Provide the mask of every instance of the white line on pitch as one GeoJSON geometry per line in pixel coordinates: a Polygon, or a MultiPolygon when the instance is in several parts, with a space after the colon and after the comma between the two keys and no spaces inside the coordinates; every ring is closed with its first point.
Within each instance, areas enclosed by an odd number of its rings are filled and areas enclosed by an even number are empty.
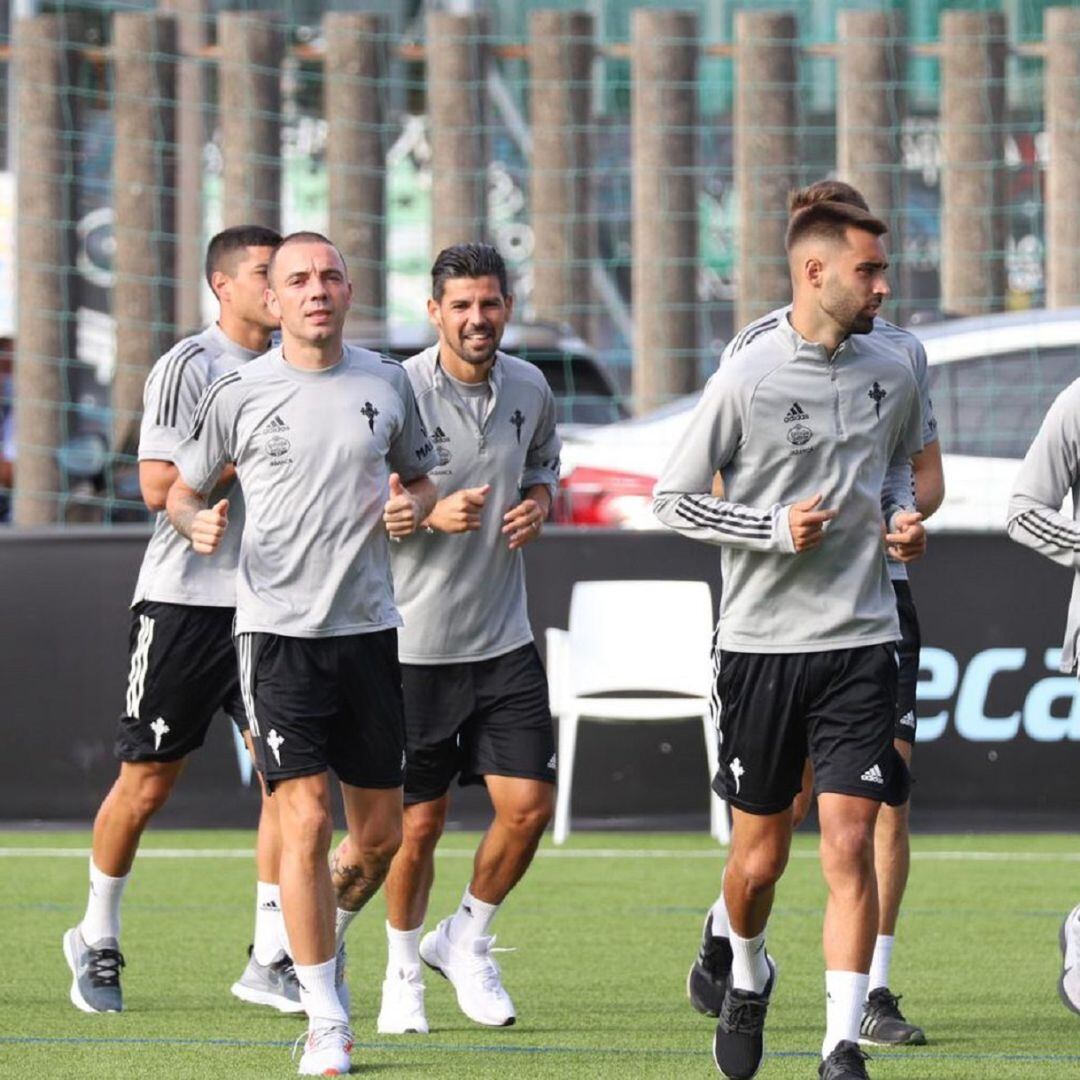
{"type": "MultiPolygon", "coordinates": [[[[663,860],[698,859],[712,860],[721,858],[725,852],[718,846],[714,849],[616,849],[608,848],[542,849],[536,853],[538,858],[570,859],[659,859],[663,860]]],[[[961,850],[919,851],[912,851],[912,859],[924,861],[1029,863],[1064,862],[1080,862],[1080,852],[1030,852],[961,850]]],[[[253,847],[221,849],[191,848],[145,848],[140,850],[138,859],[252,859],[254,855],[253,847]]],[[[89,858],[89,848],[47,847],[0,847],[0,858],[89,858]]],[[[437,855],[449,858],[473,858],[475,850],[460,848],[437,848],[437,855]]],[[[817,850],[793,850],[791,858],[818,859],[817,850]]]]}

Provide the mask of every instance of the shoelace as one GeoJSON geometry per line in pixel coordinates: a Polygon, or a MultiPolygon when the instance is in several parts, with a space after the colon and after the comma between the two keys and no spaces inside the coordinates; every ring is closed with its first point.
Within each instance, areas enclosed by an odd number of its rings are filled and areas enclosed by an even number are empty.
{"type": "Polygon", "coordinates": [[[336,1041],[346,1053],[350,1053],[353,1047],[353,1034],[348,1027],[340,1025],[331,1025],[303,1032],[295,1041],[292,1052],[292,1059],[295,1060],[298,1052],[317,1051],[333,1048],[336,1041]]]}
{"type": "Polygon", "coordinates": [[[866,1061],[870,1060],[870,1055],[863,1051],[853,1043],[834,1050],[831,1060],[838,1066],[842,1066],[844,1070],[855,1070],[857,1074],[866,1075],[864,1065],[866,1061]]]}
{"type": "Polygon", "coordinates": [[[278,960],[270,965],[271,969],[280,975],[282,980],[287,986],[299,988],[298,978],[295,971],[294,962],[291,957],[286,954],[278,960]]]}
{"type": "Polygon", "coordinates": [[[725,999],[723,1017],[724,1026],[733,1033],[756,1034],[762,1030],[767,1007],[767,1002],[752,1000],[739,1000],[729,992],[725,999]]]}
{"type": "Polygon", "coordinates": [[[99,987],[114,987],[119,985],[119,977],[120,969],[126,965],[121,953],[117,950],[106,948],[99,950],[90,950],[87,963],[88,977],[93,985],[99,987]]]}
{"type": "Polygon", "coordinates": [[[883,992],[874,994],[872,998],[868,1003],[870,1007],[869,1012],[874,1015],[904,1021],[905,1019],[899,1009],[899,1002],[903,995],[894,995],[887,990],[883,992]]]}
{"type": "Polygon", "coordinates": [[[469,961],[469,973],[478,978],[484,990],[490,992],[501,989],[500,968],[490,954],[497,952],[513,952],[513,948],[498,948],[490,947],[486,952],[471,954],[469,961]]]}

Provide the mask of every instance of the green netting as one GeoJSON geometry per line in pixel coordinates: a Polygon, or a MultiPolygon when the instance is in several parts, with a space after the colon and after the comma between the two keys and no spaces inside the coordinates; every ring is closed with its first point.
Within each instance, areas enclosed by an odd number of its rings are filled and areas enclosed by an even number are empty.
{"type": "MultiPolygon", "coordinates": [[[[389,61],[379,87],[384,160],[355,167],[384,170],[385,198],[373,224],[385,238],[385,255],[375,260],[384,285],[381,299],[363,303],[367,340],[399,356],[428,342],[424,310],[436,215],[427,57],[448,43],[427,40],[428,5],[390,0],[166,3],[37,3],[39,17],[62,16],[56,47],[70,47],[73,58],[62,91],[61,164],[51,171],[20,158],[16,47],[9,32],[0,159],[0,337],[18,340],[25,320],[46,317],[63,330],[58,355],[32,355],[16,347],[17,363],[61,375],[42,382],[57,422],[41,443],[19,434],[10,365],[0,357],[0,406],[8,419],[8,454],[44,454],[56,463],[54,487],[40,494],[55,520],[117,522],[145,518],[135,482],[132,441],[117,434],[138,408],[113,394],[117,364],[147,369],[155,355],[116,356],[114,167],[118,116],[125,106],[117,92],[113,15],[120,11],[197,12],[195,48],[188,24],[187,61],[202,79],[199,96],[184,105],[197,133],[176,151],[200,163],[193,173],[160,172],[161,211],[146,243],[173,246],[178,226],[169,199],[198,223],[189,243],[200,246],[227,220],[218,43],[218,14],[239,11],[278,22],[283,37],[283,56],[263,65],[281,88],[281,106],[273,112],[281,143],[264,149],[252,169],[281,164],[281,197],[273,216],[282,229],[331,230],[327,152],[333,118],[326,115],[325,13],[362,10],[383,15],[389,61]],[[17,182],[62,184],[68,256],[56,270],[48,311],[19,309],[21,266],[16,249],[17,182]]],[[[631,371],[651,358],[635,357],[633,277],[633,93],[636,74],[629,47],[635,10],[676,8],[696,13],[697,79],[667,90],[691,95],[697,107],[691,169],[696,195],[679,212],[695,219],[696,247],[672,258],[672,266],[691,266],[693,286],[658,317],[692,330],[670,362],[682,365],[700,386],[735,328],[748,286],[740,281],[739,194],[735,169],[738,12],[778,10],[776,0],[698,0],[647,5],[621,0],[464,5],[483,18],[474,25],[490,65],[472,89],[480,107],[483,152],[471,167],[485,178],[486,212],[470,227],[496,241],[510,263],[519,321],[552,323],[530,347],[557,390],[564,422],[608,422],[638,408],[631,371]],[[555,266],[538,261],[534,228],[534,170],[533,113],[546,88],[534,85],[529,50],[533,11],[555,7],[592,15],[596,53],[584,79],[586,107],[566,124],[566,135],[586,134],[589,156],[571,167],[587,173],[588,199],[567,202],[565,213],[589,242],[585,253],[555,266]],[[538,281],[551,274],[569,274],[583,258],[588,281],[554,311],[537,307],[538,281]]],[[[790,7],[797,21],[795,159],[775,167],[797,184],[836,173],[838,80],[838,15],[842,10],[893,11],[901,18],[903,58],[895,78],[897,155],[874,166],[889,178],[893,202],[894,321],[942,317],[943,159],[940,134],[942,59],[927,48],[939,40],[942,14],[952,8],[1003,13],[1006,27],[1005,108],[988,131],[986,168],[1001,175],[997,201],[980,209],[1003,220],[999,246],[977,257],[1004,266],[1003,287],[985,300],[987,311],[1044,307],[1047,271],[1045,61],[1032,52],[1042,41],[1045,0],[951,3],[816,0],[790,7]]],[[[1022,452],[1045,405],[1079,362],[1076,342],[1050,353],[1032,342],[966,376],[945,363],[935,375],[946,452],[1012,458],[1022,452]]],[[[161,341],[190,332],[213,317],[214,301],[197,277],[175,260],[162,273],[163,289],[144,316],[161,341]]],[[[253,101],[251,121],[268,107],[253,101]]],[[[783,260],[779,249],[759,257],[783,260]]]]}

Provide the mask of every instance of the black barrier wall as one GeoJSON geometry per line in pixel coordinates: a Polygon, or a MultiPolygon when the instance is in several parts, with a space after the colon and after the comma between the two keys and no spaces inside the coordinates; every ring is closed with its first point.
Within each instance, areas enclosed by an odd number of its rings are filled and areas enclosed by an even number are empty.
{"type": "MultiPolygon", "coordinates": [[[[924,627],[914,808],[916,819],[944,827],[1077,827],[1080,791],[1075,779],[1080,752],[1080,692],[1076,680],[1055,671],[1072,575],[998,535],[933,535],[929,556],[912,571],[912,584],[924,627]]],[[[0,533],[0,575],[4,597],[0,647],[0,763],[0,820],[88,821],[116,772],[112,756],[113,727],[126,687],[129,600],[148,531],[133,529],[0,533]]],[[[581,725],[573,808],[576,816],[705,825],[707,801],[700,725],[692,721],[672,724],[581,725]]],[[[538,645],[547,626],[564,626],[575,580],[649,578],[706,579],[720,597],[718,550],[668,534],[553,529],[526,550],[531,614],[538,645]]],[[[250,825],[257,819],[257,791],[226,720],[213,724],[206,746],[192,761],[159,823],[175,825],[250,825]]],[[[467,790],[455,797],[456,817],[474,822],[485,804],[479,791],[467,790]]]]}

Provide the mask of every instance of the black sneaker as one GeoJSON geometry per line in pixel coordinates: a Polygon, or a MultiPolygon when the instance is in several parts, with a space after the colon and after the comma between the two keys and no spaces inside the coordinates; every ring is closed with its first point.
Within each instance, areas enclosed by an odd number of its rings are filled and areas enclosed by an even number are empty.
{"type": "Polygon", "coordinates": [[[732,953],[729,938],[725,936],[712,936],[712,917],[710,913],[705,922],[702,940],[697,957],[690,970],[687,979],[687,994],[694,1009],[705,1016],[718,1017],[723,1003],[727,980],[732,965],[732,953]]]}
{"type": "Polygon", "coordinates": [[[869,1080],[865,1062],[869,1059],[867,1054],[861,1050],[855,1042],[844,1040],[838,1043],[826,1059],[820,1063],[818,1072],[820,1080],[869,1080]]]}
{"type": "Polygon", "coordinates": [[[864,1006],[860,1028],[860,1042],[875,1045],[925,1045],[927,1040],[922,1029],[907,1022],[898,1007],[900,997],[892,994],[888,988],[880,987],[872,990],[864,1006]]]}
{"type": "Polygon", "coordinates": [[[776,980],[776,968],[771,958],[765,955],[770,971],[769,980],[761,994],[734,988],[729,975],[713,1043],[714,1062],[721,1073],[730,1080],[749,1080],[757,1074],[763,1057],[764,1047],[763,1029],[767,1010],[776,980]]]}

